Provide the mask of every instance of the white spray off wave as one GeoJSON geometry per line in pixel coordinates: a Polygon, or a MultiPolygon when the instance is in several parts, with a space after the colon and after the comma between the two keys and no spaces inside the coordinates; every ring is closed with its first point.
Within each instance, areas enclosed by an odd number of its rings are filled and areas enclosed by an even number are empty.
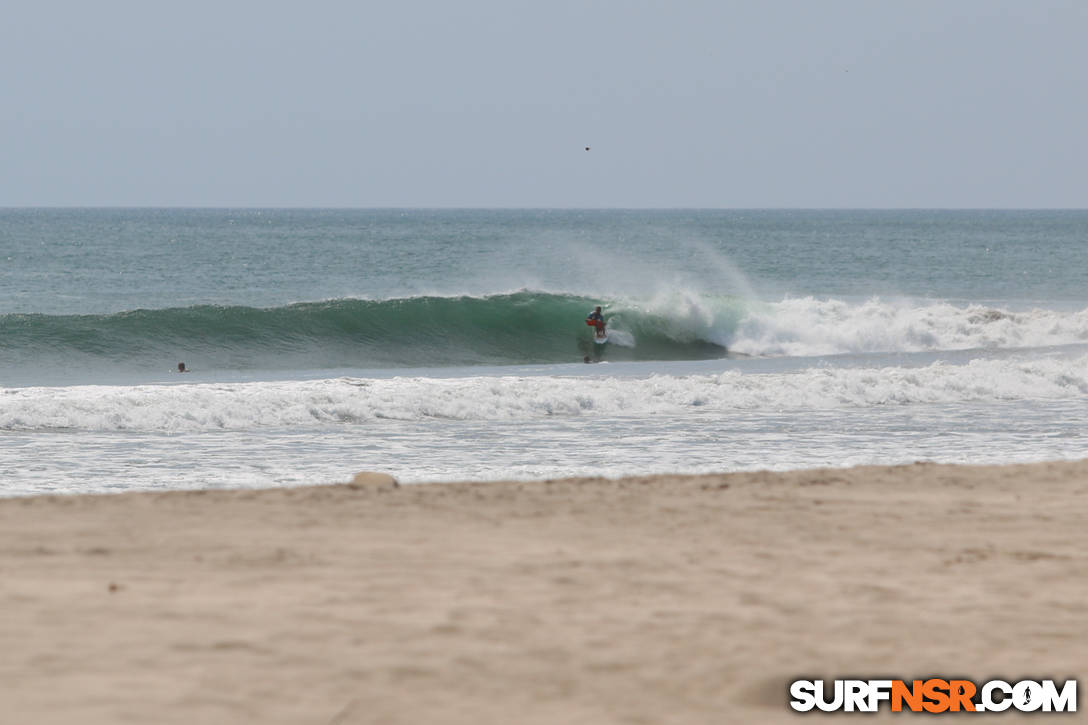
{"type": "Polygon", "coordinates": [[[662,267],[661,260],[634,259],[613,253],[607,259],[607,282],[595,280],[594,285],[608,301],[605,312],[610,326],[609,339],[613,344],[631,348],[638,347],[640,334],[661,337],[682,343],[704,342],[727,347],[748,300],[758,299],[758,294],[746,277],[725,254],[703,240],[685,237],[662,240],[668,247],[671,257],[682,259],[687,269],[683,271],[662,267]]]}

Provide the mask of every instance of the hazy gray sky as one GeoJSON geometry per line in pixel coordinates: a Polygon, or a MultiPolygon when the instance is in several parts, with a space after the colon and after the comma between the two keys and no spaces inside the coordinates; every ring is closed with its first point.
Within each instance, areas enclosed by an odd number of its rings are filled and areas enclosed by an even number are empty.
{"type": "Polygon", "coordinates": [[[0,34],[0,165],[0,206],[47,205],[283,206],[815,207],[1088,207],[1088,3],[1083,0],[863,0],[595,2],[591,0],[402,0],[398,2],[51,2],[9,2],[0,34]]]}

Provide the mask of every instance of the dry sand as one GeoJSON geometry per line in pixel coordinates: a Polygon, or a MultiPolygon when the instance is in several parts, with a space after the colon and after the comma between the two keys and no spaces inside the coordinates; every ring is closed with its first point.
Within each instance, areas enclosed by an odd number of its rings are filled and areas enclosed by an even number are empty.
{"type": "MultiPolygon", "coordinates": [[[[787,707],[787,682],[798,677],[965,675],[968,679],[1076,677],[1088,670],[1088,462],[993,467],[916,466],[703,476],[429,485],[388,488],[364,485],[252,491],[148,493],[0,500],[0,721],[15,723],[315,723],[798,723],[787,707]]],[[[885,715],[900,722],[928,717],[885,715]]]]}

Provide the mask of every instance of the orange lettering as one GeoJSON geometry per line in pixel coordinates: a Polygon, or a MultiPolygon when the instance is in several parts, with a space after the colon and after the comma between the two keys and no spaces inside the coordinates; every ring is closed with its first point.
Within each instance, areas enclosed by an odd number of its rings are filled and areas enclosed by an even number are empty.
{"type": "Polygon", "coordinates": [[[949,683],[942,679],[935,678],[925,681],[922,688],[923,694],[929,701],[922,704],[926,712],[937,713],[948,711],[950,698],[947,693],[949,689],[949,683]]]}
{"type": "Polygon", "coordinates": [[[922,681],[916,679],[912,683],[912,687],[908,688],[905,682],[901,680],[895,680],[892,685],[891,698],[891,708],[893,712],[901,712],[905,700],[908,707],[911,711],[917,712],[921,711],[923,706],[922,681]]]}
{"type": "Polygon", "coordinates": [[[976,710],[971,698],[975,695],[977,687],[973,683],[967,680],[951,680],[949,684],[950,686],[950,710],[954,712],[959,712],[962,706],[963,711],[973,712],[976,710]]]}

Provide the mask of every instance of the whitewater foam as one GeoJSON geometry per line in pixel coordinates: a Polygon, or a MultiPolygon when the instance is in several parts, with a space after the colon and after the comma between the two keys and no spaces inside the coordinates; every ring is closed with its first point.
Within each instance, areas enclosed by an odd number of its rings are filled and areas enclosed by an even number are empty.
{"type": "Polygon", "coordinates": [[[945,302],[892,302],[874,298],[859,304],[851,304],[841,300],[806,297],[750,307],[727,344],[733,352],[764,356],[810,356],[852,353],[937,351],[983,348],[1007,349],[1075,344],[1088,341],[1088,310],[1069,312],[1041,309],[1018,312],[980,305],[956,305],[945,302]]]}
{"type": "Polygon", "coordinates": [[[924,367],[812,368],[793,373],[745,373],[730,371],[708,375],[656,375],[644,377],[505,376],[501,377],[345,379],[237,383],[6,389],[0,397],[0,430],[56,430],[176,432],[378,424],[381,420],[416,421],[435,419],[490,421],[532,420],[551,417],[708,414],[738,410],[793,410],[1066,398],[1088,396],[1088,356],[1027,361],[977,359],[962,365],[935,363],[924,367]]]}

